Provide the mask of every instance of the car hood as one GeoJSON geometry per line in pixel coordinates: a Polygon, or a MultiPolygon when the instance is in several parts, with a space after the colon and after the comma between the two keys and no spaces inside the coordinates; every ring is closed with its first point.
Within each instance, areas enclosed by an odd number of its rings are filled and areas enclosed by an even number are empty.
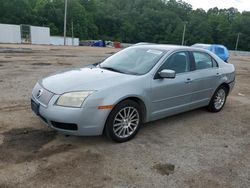
{"type": "Polygon", "coordinates": [[[56,94],[60,94],[72,91],[97,90],[101,90],[104,88],[106,88],[114,86],[117,84],[121,84],[123,81],[127,81],[135,77],[135,75],[131,75],[119,73],[111,71],[98,68],[88,67],[84,67],[86,68],[82,68],[72,69],[54,74],[40,80],[39,83],[46,89],[56,94]]]}

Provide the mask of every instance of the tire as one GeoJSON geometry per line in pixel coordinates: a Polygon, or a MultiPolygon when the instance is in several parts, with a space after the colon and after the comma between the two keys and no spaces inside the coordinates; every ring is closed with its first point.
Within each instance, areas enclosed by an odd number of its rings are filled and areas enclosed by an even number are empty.
{"type": "Polygon", "coordinates": [[[214,112],[219,112],[224,106],[225,105],[228,93],[228,89],[225,86],[221,85],[223,86],[219,86],[216,90],[213,96],[210,101],[208,108],[209,111],[214,112]]]}
{"type": "Polygon", "coordinates": [[[110,113],[106,122],[105,129],[105,134],[114,141],[117,142],[122,143],[120,142],[125,142],[133,138],[138,132],[141,126],[142,122],[142,113],[141,108],[139,104],[131,100],[125,100],[116,105],[112,111],[110,113]]]}

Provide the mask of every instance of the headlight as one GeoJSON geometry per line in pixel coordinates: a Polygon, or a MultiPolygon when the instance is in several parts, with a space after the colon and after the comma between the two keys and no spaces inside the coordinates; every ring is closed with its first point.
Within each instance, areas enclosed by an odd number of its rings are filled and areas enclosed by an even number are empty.
{"type": "Polygon", "coordinates": [[[90,94],[94,92],[95,91],[78,91],[76,92],[72,92],[66,93],[60,96],[56,103],[56,105],[71,107],[79,107],[77,108],[81,107],[81,106],[84,101],[90,94]]]}

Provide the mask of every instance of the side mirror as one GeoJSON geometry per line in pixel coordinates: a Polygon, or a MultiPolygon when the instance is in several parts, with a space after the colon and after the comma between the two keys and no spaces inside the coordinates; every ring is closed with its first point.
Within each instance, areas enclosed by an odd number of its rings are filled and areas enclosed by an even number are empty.
{"type": "Polygon", "coordinates": [[[176,73],[175,72],[174,70],[164,69],[158,73],[161,78],[175,78],[176,73]]]}

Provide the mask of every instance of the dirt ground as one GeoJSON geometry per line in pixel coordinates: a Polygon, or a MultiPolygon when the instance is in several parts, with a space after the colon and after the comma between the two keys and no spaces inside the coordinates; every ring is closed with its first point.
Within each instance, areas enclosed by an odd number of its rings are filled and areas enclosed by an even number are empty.
{"type": "Polygon", "coordinates": [[[227,102],[223,110],[218,113],[211,113],[203,109],[199,109],[146,124],[140,131],[137,137],[129,142],[118,144],[107,140],[104,136],[94,137],[66,137],[46,127],[41,121],[30,109],[30,97],[32,89],[38,79],[59,70],[75,67],[79,67],[96,62],[114,53],[117,50],[106,48],[75,47],[38,46],[22,45],[5,45],[1,44],[0,50],[0,187],[125,187],[188,187],[229,188],[233,187],[246,188],[250,187],[250,60],[249,56],[232,56],[230,62],[236,66],[237,72],[235,88],[228,98],[227,102]]]}

